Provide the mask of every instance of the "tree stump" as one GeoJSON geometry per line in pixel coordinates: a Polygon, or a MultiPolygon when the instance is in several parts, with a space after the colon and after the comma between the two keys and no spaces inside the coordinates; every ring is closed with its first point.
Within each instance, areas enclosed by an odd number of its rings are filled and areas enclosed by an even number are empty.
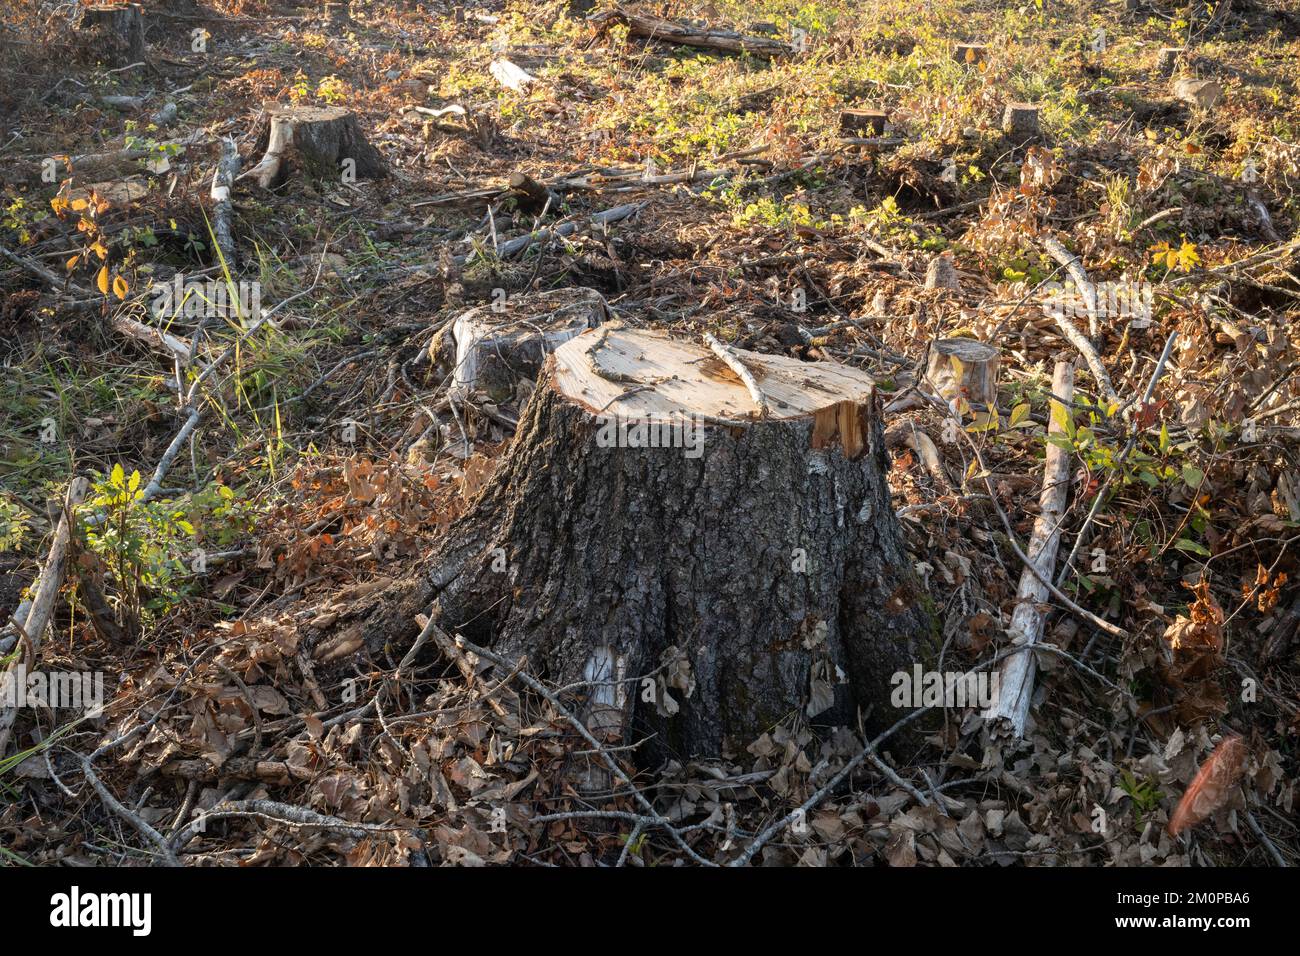
{"type": "Polygon", "coordinates": [[[973,44],[961,43],[954,46],[954,58],[957,62],[968,65],[974,65],[984,61],[987,56],[987,47],[983,44],[973,44]]]}
{"type": "Polygon", "coordinates": [[[346,1],[342,2],[324,2],[324,14],[328,25],[338,31],[343,32],[351,28],[353,24],[350,11],[350,4],[346,1]]]}
{"type": "Polygon", "coordinates": [[[498,312],[490,306],[472,308],[457,318],[448,330],[430,346],[434,364],[450,368],[452,394],[466,399],[478,394],[498,405],[519,398],[523,382],[525,397],[538,375],[548,355],[568,340],[604,322],[607,317],[604,299],[592,289],[574,288],[521,296],[503,302],[498,312]]]}
{"type": "Polygon", "coordinates": [[[98,5],[85,8],[78,23],[78,32],[95,44],[95,52],[103,56],[104,61],[119,65],[124,65],[144,61],[146,57],[142,8],[138,3],[114,6],[98,5]]]}
{"type": "Polygon", "coordinates": [[[1180,60],[1186,52],[1184,47],[1166,47],[1159,51],[1157,62],[1157,71],[1160,76],[1167,78],[1172,77],[1180,60]]]}
{"type": "Polygon", "coordinates": [[[998,350],[975,339],[957,337],[936,340],[931,346],[927,363],[927,379],[940,397],[952,403],[964,400],[971,405],[991,410],[996,408],[997,392],[997,376],[1000,354],[998,350]]]}
{"type": "Polygon", "coordinates": [[[928,289],[949,289],[956,290],[960,289],[960,280],[950,255],[946,254],[939,254],[934,257],[928,265],[924,287],[928,289]]]}
{"type": "Polygon", "coordinates": [[[1037,104],[1010,102],[1005,107],[1002,122],[1003,132],[1010,138],[1023,142],[1037,137],[1040,133],[1040,110],[1037,104]]]}
{"type": "Polygon", "coordinates": [[[381,155],[367,141],[355,115],[346,109],[329,107],[271,105],[267,109],[270,128],[258,139],[265,144],[265,155],[240,178],[252,178],[263,188],[269,189],[285,180],[291,166],[297,166],[310,177],[322,180],[332,178],[338,180],[383,178],[387,173],[381,155]]]}
{"type": "Polygon", "coordinates": [[[727,362],[703,346],[612,324],[573,338],[550,356],[509,451],[469,512],[455,522],[431,556],[427,598],[436,595],[441,624],[513,661],[525,656],[531,672],[558,685],[588,682],[576,705],[592,729],[624,741],[652,734],[649,753],[709,756],[733,753],[792,715],[832,726],[856,722],[855,705],[875,705],[876,722],[889,724],[890,677],[937,652],[890,501],[879,405],[871,378],[848,367],[726,348],[727,362]],[[733,361],[761,388],[761,404],[734,371],[733,361]]]}
{"type": "Polygon", "coordinates": [[[521,210],[533,214],[539,214],[549,206],[554,209],[558,202],[558,197],[545,185],[522,171],[514,171],[508,179],[509,197],[514,199],[521,210]]]}
{"type": "Polygon", "coordinates": [[[872,135],[879,136],[884,134],[887,117],[886,111],[881,110],[859,109],[846,109],[841,111],[839,120],[841,133],[868,132],[872,135]]]}

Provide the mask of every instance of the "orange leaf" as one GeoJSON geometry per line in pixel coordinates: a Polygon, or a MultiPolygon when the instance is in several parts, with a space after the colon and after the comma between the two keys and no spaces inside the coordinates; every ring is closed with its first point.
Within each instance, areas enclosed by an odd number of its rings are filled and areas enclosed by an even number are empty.
{"type": "Polygon", "coordinates": [[[74,269],[80,260],[80,255],[73,255],[65,264],[66,270],[70,271],[74,269]]]}
{"type": "Polygon", "coordinates": [[[120,276],[115,276],[112,285],[113,291],[119,300],[124,300],[129,289],[128,283],[120,276]]]}
{"type": "Polygon", "coordinates": [[[1226,803],[1244,771],[1247,749],[1240,735],[1231,735],[1223,738],[1201,767],[1177,807],[1169,822],[1168,832],[1175,837],[1183,830],[1198,825],[1226,803]]]}
{"type": "Polygon", "coordinates": [[[97,286],[103,295],[107,295],[109,290],[109,272],[107,266],[102,266],[97,276],[96,281],[97,286]]]}

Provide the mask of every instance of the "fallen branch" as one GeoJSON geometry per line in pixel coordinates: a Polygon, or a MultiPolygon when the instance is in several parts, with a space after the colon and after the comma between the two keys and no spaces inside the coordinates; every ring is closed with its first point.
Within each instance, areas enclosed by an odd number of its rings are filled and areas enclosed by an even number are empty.
{"type": "Polygon", "coordinates": [[[240,167],[240,157],[233,138],[223,138],[222,155],[214,174],[210,194],[213,204],[212,228],[216,246],[219,252],[222,266],[233,270],[236,260],[235,255],[236,251],[231,226],[232,205],[231,192],[240,167]]]}
{"type": "MultiPolygon", "coordinates": [[[[1081,333],[1065,313],[1063,305],[1059,304],[1050,310],[1053,318],[1067,339],[1082,355],[1108,402],[1119,404],[1118,396],[1092,341],[1081,333]]],[[[1089,318],[1090,339],[1095,340],[1099,334],[1099,324],[1095,289],[1089,280],[1080,260],[1056,240],[1046,236],[1039,239],[1044,249],[1069,272],[1084,299],[1089,318]]]]}
{"type": "MultiPolygon", "coordinates": [[[[72,510],[84,499],[89,487],[87,478],[77,477],[71,482],[49,552],[33,591],[34,595],[24,617],[14,616],[17,626],[28,642],[27,655],[18,655],[0,678],[0,691],[12,684],[15,670],[29,658],[34,661],[38,656],[43,635],[52,617],[56,598],[63,583],[72,536],[71,532],[72,510]]],[[[0,709],[0,757],[5,752],[17,714],[17,708],[0,709]]]]}
{"type": "Polygon", "coordinates": [[[731,31],[692,27],[656,16],[618,9],[599,12],[588,17],[588,21],[603,27],[617,23],[626,24],[631,36],[662,42],[734,53],[747,53],[768,58],[792,55],[794,50],[790,45],[767,37],[746,35],[731,31]]]}
{"type": "MultiPolygon", "coordinates": [[[[1040,607],[1048,598],[1048,582],[1053,577],[1069,486],[1070,456],[1065,449],[1048,441],[1039,510],[1028,545],[1028,565],[1022,575],[1008,633],[1014,645],[1032,646],[1041,640],[1046,617],[1040,607]]],[[[1006,659],[1001,666],[996,701],[983,713],[987,720],[1008,722],[1015,738],[1023,736],[1036,674],[1036,659],[1032,653],[1022,653],[1006,659]]],[[[1074,370],[1071,362],[1057,361],[1054,371],[1048,435],[1065,434],[1061,418],[1070,414],[1068,410],[1074,391],[1074,370]]]]}

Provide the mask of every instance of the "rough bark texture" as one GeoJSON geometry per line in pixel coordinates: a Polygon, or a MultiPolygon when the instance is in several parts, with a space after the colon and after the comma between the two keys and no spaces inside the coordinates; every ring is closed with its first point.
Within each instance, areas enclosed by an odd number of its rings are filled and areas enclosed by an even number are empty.
{"type": "Polygon", "coordinates": [[[890,675],[930,656],[928,621],[894,517],[884,476],[887,465],[876,397],[830,403],[815,415],[705,426],[701,455],[690,458],[682,448],[599,447],[596,408],[565,396],[556,384],[556,361],[598,332],[564,345],[552,359],[524,416],[510,452],[469,513],[453,526],[429,564],[443,624],[513,660],[526,655],[531,669],[557,684],[641,677],[683,652],[695,684],[688,697],[682,680],[655,687],[651,704],[641,681],[594,688],[584,705],[589,723],[628,737],[654,733],[652,752],[712,756],[744,745],[799,710],[821,722],[839,724],[855,720],[854,704],[888,707],[890,675]],[[681,708],[674,716],[663,713],[665,688],[681,708]]]}

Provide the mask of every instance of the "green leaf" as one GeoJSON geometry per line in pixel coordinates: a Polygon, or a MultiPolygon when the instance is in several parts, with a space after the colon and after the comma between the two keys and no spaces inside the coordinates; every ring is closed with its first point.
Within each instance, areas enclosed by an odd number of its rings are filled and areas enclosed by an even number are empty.
{"type": "Polygon", "coordinates": [[[1182,469],[1182,479],[1188,486],[1195,489],[1200,487],[1203,482],[1205,477],[1203,472],[1199,469],[1190,465],[1184,465],[1182,469]]]}
{"type": "Polygon", "coordinates": [[[1174,542],[1174,547],[1179,550],[1207,557],[1211,557],[1211,553],[1208,548],[1196,542],[1186,538],[1181,538],[1174,542]]]}
{"type": "Polygon", "coordinates": [[[1010,414],[1009,419],[1008,427],[1015,427],[1027,419],[1031,411],[1031,407],[1029,403],[1021,403],[1013,408],[1010,414]]]}

